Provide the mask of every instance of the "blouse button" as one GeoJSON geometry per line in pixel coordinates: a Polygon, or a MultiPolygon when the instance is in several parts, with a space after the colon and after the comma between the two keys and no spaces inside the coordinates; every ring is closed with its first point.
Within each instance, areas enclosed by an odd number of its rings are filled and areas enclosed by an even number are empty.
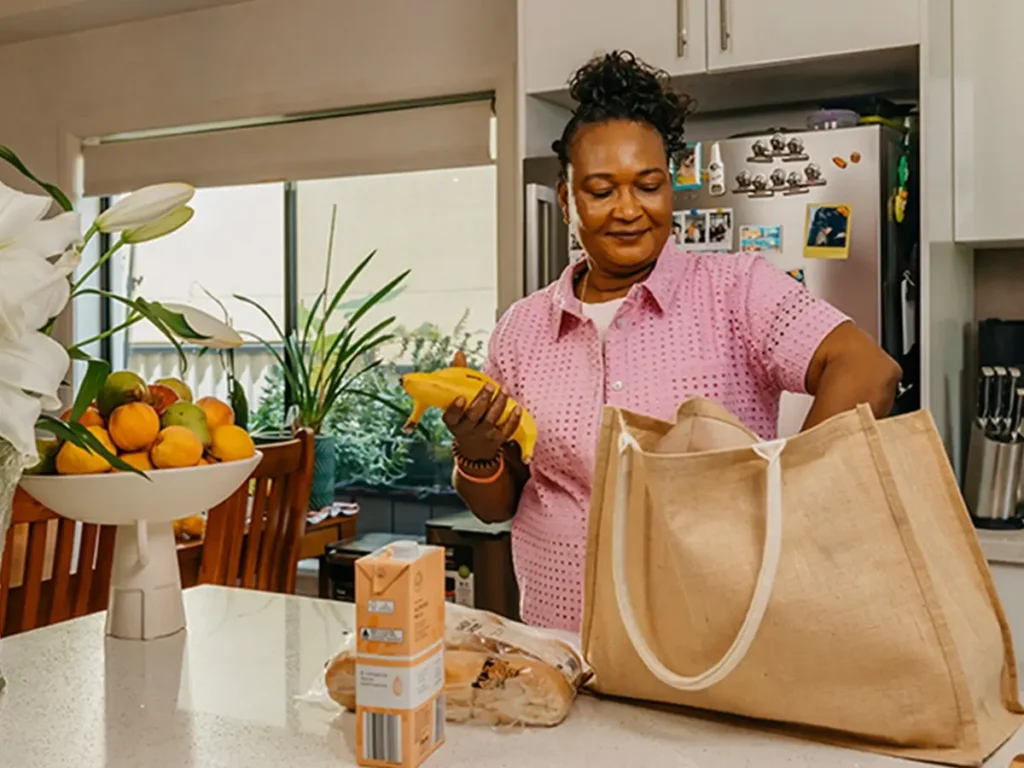
{"type": "Polygon", "coordinates": [[[623,389],[624,385],[622,381],[616,380],[612,385],[612,389],[617,392],[621,391],[623,389]]]}

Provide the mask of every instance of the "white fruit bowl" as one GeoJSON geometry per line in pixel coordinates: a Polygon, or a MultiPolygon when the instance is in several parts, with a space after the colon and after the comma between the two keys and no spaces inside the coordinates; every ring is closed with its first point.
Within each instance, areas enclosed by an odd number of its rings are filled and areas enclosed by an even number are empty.
{"type": "Polygon", "coordinates": [[[92,475],[24,476],[20,485],[34,499],[63,517],[87,523],[117,526],[114,560],[106,625],[107,635],[124,639],[148,640],[171,635],[184,629],[186,624],[172,521],[205,511],[225,500],[247,480],[263,457],[258,450],[252,458],[193,468],[153,470],[146,477],[124,472],[92,475]]]}

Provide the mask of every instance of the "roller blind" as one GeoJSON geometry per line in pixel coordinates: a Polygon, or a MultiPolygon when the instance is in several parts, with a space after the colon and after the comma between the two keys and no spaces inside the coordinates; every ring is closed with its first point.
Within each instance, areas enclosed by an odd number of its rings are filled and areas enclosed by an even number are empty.
{"type": "Polygon", "coordinates": [[[85,195],[90,196],[117,194],[150,184],[168,181],[183,181],[201,187],[389,173],[483,165],[492,162],[490,152],[490,101],[474,101],[456,104],[425,107],[206,132],[119,141],[83,146],[85,195]]]}

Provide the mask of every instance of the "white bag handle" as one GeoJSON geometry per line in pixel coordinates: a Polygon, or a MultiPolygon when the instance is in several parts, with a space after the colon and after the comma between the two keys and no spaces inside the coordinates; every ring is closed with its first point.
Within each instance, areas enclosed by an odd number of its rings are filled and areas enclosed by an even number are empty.
{"type": "Polygon", "coordinates": [[[751,445],[752,450],[767,462],[766,494],[767,498],[766,531],[761,564],[751,602],[736,638],[720,660],[702,673],[692,676],[679,675],[663,664],[647,642],[636,618],[626,579],[626,510],[629,499],[633,454],[640,452],[640,446],[628,431],[620,414],[619,464],[613,520],[612,572],[616,599],[623,623],[632,645],[649,671],[662,682],[678,691],[693,692],[705,690],[725,679],[744,659],[759,629],[771,597],[781,553],[782,535],[782,482],[780,457],[787,440],[782,439],[751,445]]]}

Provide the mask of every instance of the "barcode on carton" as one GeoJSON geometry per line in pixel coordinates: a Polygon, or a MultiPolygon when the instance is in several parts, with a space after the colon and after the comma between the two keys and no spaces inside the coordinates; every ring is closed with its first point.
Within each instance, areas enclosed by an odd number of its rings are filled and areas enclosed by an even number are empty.
{"type": "Polygon", "coordinates": [[[363,712],[363,760],[402,764],[402,719],[400,715],[396,715],[368,712],[363,712]]]}

